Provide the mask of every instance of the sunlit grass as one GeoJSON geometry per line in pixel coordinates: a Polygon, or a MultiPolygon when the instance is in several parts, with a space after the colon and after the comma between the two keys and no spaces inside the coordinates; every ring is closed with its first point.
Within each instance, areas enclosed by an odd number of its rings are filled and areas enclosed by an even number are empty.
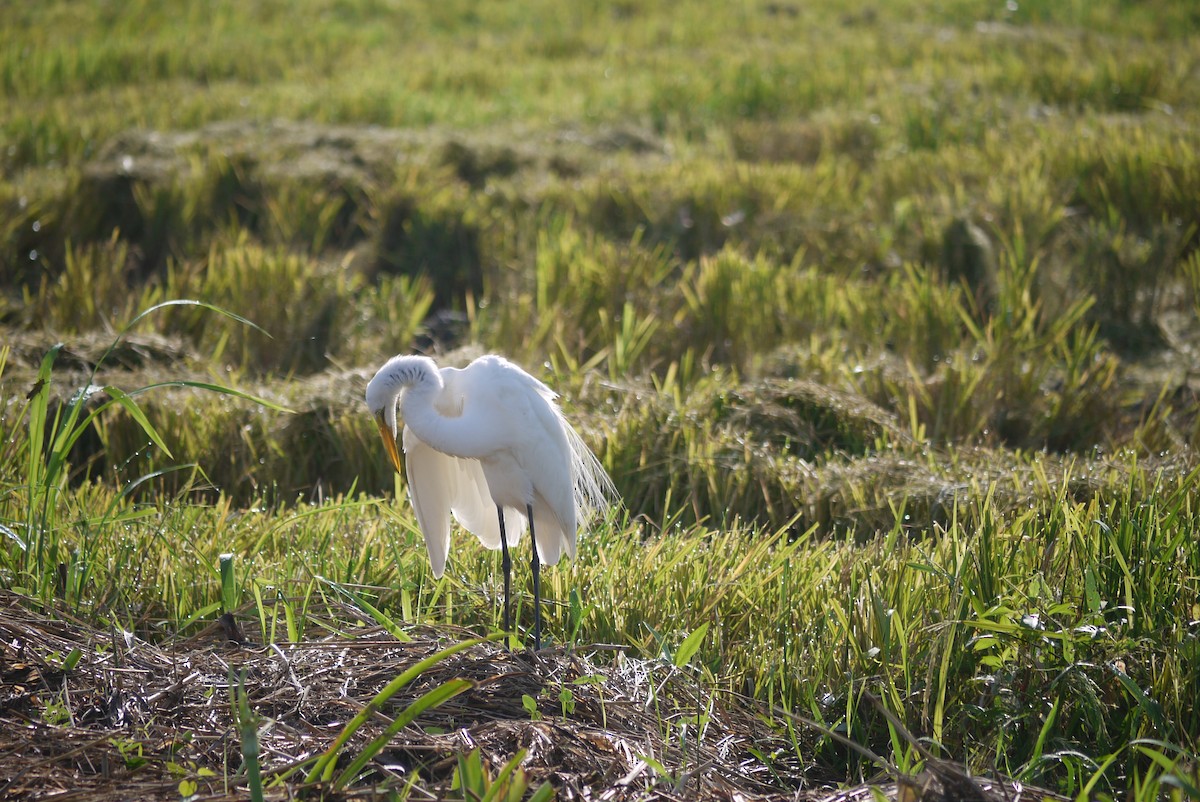
{"type": "MultiPolygon", "coordinates": [[[[314,0],[298,4],[27,4],[11,10],[0,41],[0,497],[0,585],[89,619],[159,638],[201,630],[227,605],[261,643],[381,622],[400,636],[418,624],[464,626],[484,637],[498,628],[498,559],[467,536],[456,540],[446,580],[431,579],[422,541],[360,401],[367,376],[384,357],[419,346],[461,361],[480,348],[504,352],[548,380],[618,483],[625,508],[584,535],[578,560],[546,571],[552,640],[611,643],[669,659],[689,635],[708,627],[690,663],[710,684],[813,718],[908,766],[914,757],[863,695],[869,691],[943,756],[1074,794],[1089,790],[1146,799],[1189,788],[1199,747],[1196,462],[1200,425],[1189,366],[1200,295],[1197,12],[1189,2],[819,3],[417,4],[314,0]],[[160,309],[107,348],[140,310],[186,297],[232,311],[262,328],[236,325],[194,305],[160,309]],[[989,274],[984,290],[970,282],[953,238],[965,230],[989,274]],[[289,409],[288,414],[201,385],[222,385],[289,409]]],[[[872,770],[811,731],[796,736],[800,759],[851,779],[872,770]]]]}
{"type": "MultiPolygon", "coordinates": [[[[1194,474],[1142,469],[1134,464],[1052,466],[1036,456],[1023,465],[1028,505],[1003,505],[1004,481],[933,529],[908,527],[903,517],[873,537],[817,537],[818,528],[767,530],[743,524],[681,524],[678,513],[656,520],[619,518],[602,523],[582,540],[578,560],[548,571],[544,593],[554,601],[546,630],[556,641],[619,643],[647,656],[676,649],[696,627],[709,626],[696,658],[725,690],[748,694],[846,730],[858,741],[885,750],[888,729],[860,699],[868,689],[917,729],[931,733],[939,750],[1036,782],[1060,776],[1061,762],[1073,764],[1076,778],[1088,778],[1104,754],[1121,752],[1136,737],[1189,747],[1198,715],[1192,695],[1181,691],[1195,680],[1196,636],[1183,622],[1193,618],[1200,562],[1195,540],[1194,474]],[[1077,496],[1069,480],[1077,471],[1088,470],[1096,492],[1077,496]],[[577,632],[567,602],[574,591],[582,602],[577,632]],[[1052,715],[1056,722],[1049,739],[1034,739],[1052,715]]],[[[37,596],[60,595],[73,612],[135,629],[158,625],[183,634],[201,627],[222,605],[221,554],[236,554],[239,615],[253,639],[291,641],[313,627],[344,628],[348,624],[307,610],[359,607],[363,623],[375,623],[369,609],[391,610],[401,624],[454,624],[488,635],[497,625],[498,559],[467,536],[456,539],[447,580],[433,582],[412,518],[392,501],[341,498],[315,505],[241,509],[224,500],[199,504],[184,491],[168,502],[132,502],[132,494],[90,485],[59,497],[37,523],[47,563],[39,570],[10,545],[3,570],[14,589],[37,596]]],[[[818,759],[837,765],[837,750],[807,735],[805,741],[818,759]]],[[[1128,753],[1114,771],[1139,771],[1135,753],[1128,753]]],[[[10,495],[4,517],[8,522],[23,505],[10,495]]],[[[527,622],[531,615],[526,598],[518,617],[527,622]]]]}

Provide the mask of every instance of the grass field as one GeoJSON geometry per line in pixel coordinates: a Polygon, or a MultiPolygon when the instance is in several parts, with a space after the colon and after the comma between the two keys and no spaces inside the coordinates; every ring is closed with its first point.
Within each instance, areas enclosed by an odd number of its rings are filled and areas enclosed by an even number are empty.
{"type": "MultiPolygon", "coordinates": [[[[169,645],[232,611],[256,642],[283,644],[356,627],[329,599],[343,599],[394,633],[496,631],[499,557],[459,536],[445,580],[433,581],[401,478],[393,475],[361,398],[368,377],[391,354],[420,350],[457,364],[480,352],[503,352],[548,382],[614,479],[624,505],[581,535],[579,558],[544,575],[551,640],[564,645],[617,644],[631,657],[680,668],[716,698],[757,700],[764,741],[783,734],[789,755],[756,750],[763,765],[795,763],[808,784],[869,780],[878,767],[788,712],[813,720],[913,772],[934,756],[1076,797],[1185,798],[1200,789],[1200,384],[1200,9],[1188,0],[987,2],[493,3],[366,0],[168,4],[46,2],[5,8],[0,45],[0,583],[28,610],[169,645]],[[916,750],[880,707],[923,739],[916,750]]],[[[46,691],[31,715],[51,725],[68,702],[46,691]]],[[[356,783],[385,782],[366,768],[356,783]]]]}

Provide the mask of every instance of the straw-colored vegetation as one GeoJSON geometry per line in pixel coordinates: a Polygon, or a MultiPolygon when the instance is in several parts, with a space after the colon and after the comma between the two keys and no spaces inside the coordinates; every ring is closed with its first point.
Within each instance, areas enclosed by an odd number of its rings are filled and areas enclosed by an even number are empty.
{"type": "Polygon", "coordinates": [[[482,351],[503,352],[549,382],[617,482],[625,508],[583,534],[578,560],[546,572],[551,637],[562,644],[612,643],[672,663],[682,643],[708,692],[756,696],[793,751],[755,758],[799,762],[813,779],[856,781],[874,772],[871,762],[784,716],[790,710],[846,735],[908,771],[923,759],[864,696],[873,693],[937,755],[1063,792],[1142,799],[1195,793],[1200,783],[1200,520],[1196,359],[1200,341],[1200,12],[1190,0],[974,3],[719,3],[215,2],[200,4],[40,2],[6,8],[0,52],[0,584],[39,607],[157,641],[193,634],[227,609],[262,641],[285,642],[339,623],[305,615],[315,598],[341,594],[394,632],[452,624],[485,635],[497,628],[497,556],[459,538],[446,581],[431,580],[420,536],[360,400],[367,377],[386,356],[418,348],[453,363],[482,351]],[[236,555],[223,583],[219,554],[236,555]]]}

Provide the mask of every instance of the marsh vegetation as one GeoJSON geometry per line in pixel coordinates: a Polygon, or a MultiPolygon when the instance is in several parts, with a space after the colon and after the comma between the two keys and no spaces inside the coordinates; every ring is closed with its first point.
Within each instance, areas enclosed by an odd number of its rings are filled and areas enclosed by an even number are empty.
{"type": "MultiPolygon", "coordinates": [[[[581,536],[579,558],[545,574],[549,639],[587,654],[587,669],[525,693],[524,729],[489,729],[490,767],[470,765],[464,743],[404,747],[407,772],[392,773],[359,732],[337,766],[358,769],[328,793],[375,787],[399,797],[463,791],[513,764],[522,731],[553,718],[568,727],[572,686],[590,727],[607,718],[604,700],[638,700],[656,715],[613,718],[658,727],[642,770],[623,787],[600,772],[577,786],[638,797],[695,787],[717,797],[733,790],[704,780],[702,750],[736,734],[757,794],[873,779],[878,765],[788,713],[812,720],[915,774],[934,756],[1073,796],[1185,797],[1200,787],[1200,520],[1196,359],[1200,341],[1200,12],[1189,2],[831,3],[394,3],[354,0],[251,4],[217,1],[201,5],[37,3],[6,10],[0,41],[0,580],[5,592],[3,739],[16,744],[24,723],[83,739],[89,726],[130,777],[170,777],[170,794],[253,792],[249,766],[262,762],[268,795],[299,784],[332,737],[252,759],[238,752],[279,709],[252,683],[294,664],[224,656],[258,672],[219,679],[232,752],[162,739],[111,705],[89,719],[66,691],[83,676],[119,682],[98,669],[124,650],[222,650],[213,625],[222,613],[261,648],[368,639],[384,660],[397,659],[379,637],[439,647],[496,631],[499,561],[470,538],[456,539],[446,580],[432,581],[422,541],[361,400],[367,379],[388,355],[419,349],[449,363],[499,351],[547,381],[617,484],[625,508],[581,536]],[[644,681],[658,670],[672,677],[658,708],[644,681]],[[896,720],[923,739],[924,753],[901,735],[896,720]]],[[[578,794],[543,752],[527,779],[578,794]]],[[[485,643],[470,658],[512,666],[485,643]]],[[[418,727],[458,726],[445,710],[418,727]]]]}

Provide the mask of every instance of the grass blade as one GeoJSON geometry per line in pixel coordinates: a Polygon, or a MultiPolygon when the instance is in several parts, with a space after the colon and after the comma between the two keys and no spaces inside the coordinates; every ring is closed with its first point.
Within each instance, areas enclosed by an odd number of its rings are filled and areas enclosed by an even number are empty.
{"type": "Polygon", "coordinates": [[[234,712],[242,745],[243,763],[246,773],[249,794],[252,802],[263,802],[263,789],[259,757],[260,747],[258,732],[259,716],[249,707],[248,696],[245,686],[246,672],[244,668],[235,683],[229,681],[234,695],[234,712]]]}
{"type": "Polygon", "coordinates": [[[156,389],[164,387],[179,387],[204,390],[210,392],[242,399],[275,411],[294,414],[294,410],[256,395],[218,384],[193,380],[171,380],[173,381],[157,382],[134,390],[128,395],[135,396],[156,389]]]}
{"type": "Polygon", "coordinates": [[[402,629],[398,623],[365,599],[351,590],[337,583],[322,577],[317,577],[338,593],[346,597],[353,604],[362,608],[381,626],[400,642],[411,642],[412,638],[402,629]]]}
{"type": "Polygon", "coordinates": [[[105,355],[106,356],[119,341],[127,333],[139,322],[153,313],[162,309],[177,306],[196,306],[212,311],[256,330],[269,337],[272,336],[255,323],[244,317],[226,309],[207,302],[191,299],[171,299],[151,306],[136,315],[122,330],[105,355]]]}
{"type": "Polygon", "coordinates": [[[384,732],[365,747],[362,751],[339,776],[334,783],[334,790],[340,790],[356,777],[363,767],[385,747],[393,736],[426,710],[433,709],[452,698],[476,686],[475,682],[460,678],[455,678],[425,693],[398,714],[384,732]]]}
{"type": "Polygon", "coordinates": [[[343,729],[331,745],[321,756],[305,778],[305,782],[314,782],[319,779],[327,781],[332,779],[338,754],[347,741],[393,696],[427,670],[441,661],[453,655],[486,642],[497,640],[504,637],[506,633],[497,633],[489,637],[467,640],[440,651],[416,663],[386,685],[343,729]]]}
{"type": "MultiPolygon", "coordinates": [[[[169,458],[173,458],[172,453],[155,428],[146,417],[144,413],[130,395],[116,387],[110,385],[103,388],[113,401],[123,407],[155,445],[169,458]]],[[[83,424],[87,425],[102,409],[110,405],[110,401],[91,414],[83,424]]]]}
{"type": "Polygon", "coordinates": [[[30,509],[34,507],[32,496],[40,486],[42,481],[42,453],[45,441],[46,416],[48,411],[50,383],[52,376],[53,363],[65,345],[60,342],[47,351],[40,365],[36,380],[28,395],[29,435],[27,478],[31,499],[30,509]]]}

